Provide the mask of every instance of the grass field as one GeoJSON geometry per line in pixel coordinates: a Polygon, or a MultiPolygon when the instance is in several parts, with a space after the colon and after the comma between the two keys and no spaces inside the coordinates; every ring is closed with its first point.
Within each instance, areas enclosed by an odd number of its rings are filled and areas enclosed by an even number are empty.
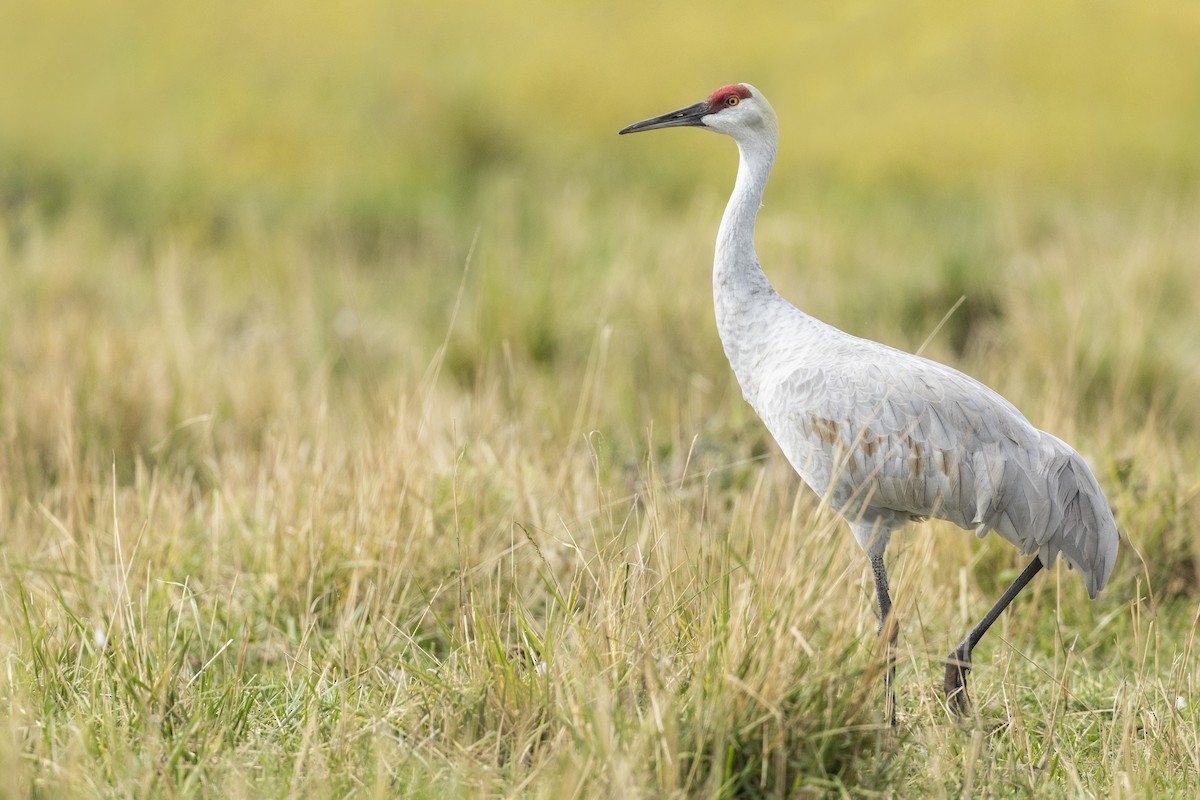
{"type": "Polygon", "coordinates": [[[1197,796],[1200,792],[1200,42],[1200,12],[1193,3],[1014,2],[983,10],[947,3],[748,4],[718,10],[628,1],[595,8],[533,3],[345,4],[83,4],[52,1],[0,9],[0,751],[5,797],[320,797],[1197,796]],[[759,254],[777,289],[809,312],[851,331],[941,359],[1000,389],[1036,424],[1073,443],[1093,466],[1116,512],[1123,545],[1107,590],[1093,603],[1065,566],[1040,576],[975,652],[974,718],[956,725],[941,703],[942,659],[1024,565],[1010,546],[938,523],[915,525],[894,539],[889,559],[901,628],[897,730],[886,729],[869,568],[850,535],[797,479],[741,396],[718,343],[711,307],[712,240],[737,163],[732,143],[689,130],[618,140],[622,125],[696,101],[720,84],[744,79],[764,90],[782,118],[782,154],[758,228],[759,254]]]}

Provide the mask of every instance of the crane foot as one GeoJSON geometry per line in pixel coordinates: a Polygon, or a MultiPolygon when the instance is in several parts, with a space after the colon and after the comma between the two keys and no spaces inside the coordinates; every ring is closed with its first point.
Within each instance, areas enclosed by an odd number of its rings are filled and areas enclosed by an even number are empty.
{"type": "Polygon", "coordinates": [[[971,668],[971,650],[965,642],[947,657],[944,685],[944,689],[948,707],[953,715],[960,718],[969,714],[971,708],[970,701],[967,691],[967,676],[971,668]]]}

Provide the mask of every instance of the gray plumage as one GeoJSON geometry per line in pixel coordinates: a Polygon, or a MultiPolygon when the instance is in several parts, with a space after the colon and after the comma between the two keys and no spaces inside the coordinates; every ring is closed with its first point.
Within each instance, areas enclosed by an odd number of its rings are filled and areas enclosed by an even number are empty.
{"type": "MultiPolygon", "coordinates": [[[[1091,597],[1103,587],[1115,562],[1117,543],[1116,527],[1099,485],[1079,455],[1062,441],[1033,427],[1009,402],[984,385],[944,365],[856,337],[786,311],[772,334],[790,337],[806,327],[806,349],[792,351],[787,365],[742,382],[755,388],[745,394],[803,480],[849,522],[863,549],[885,548],[889,534],[912,519],[936,517],[975,531],[981,538],[993,530],[1026,555],[1038,552],[1047,567],[1061,554],[1080,574],[1091,597]]],[[[770,341],[760,343],[762,352],[770,349],[770,341]]]]}
{"type": "Polygon", "coordinates": [[[1115,523],[1098,483],[1083,459],[1063,441],[1032,426],[1012,404],[984,385],[948,366],[843,332],[798,310],[775,292],[760,267],[753,243],[754,224],[777,148],[778,120],[766,99],[748,83],[722,87],[702,103],[627,127],[622,133],[690,125],[726,133],[738,143],[740,160],[736,183],[718,231],[713,273],[716,320],[724,349],[743,392],[802,479],[845,518],[870,559],[880,600],[881,628],[891,606],[882,556],[892,532],[912,519],[942,518],[983,536],[994,531],[1026,554],[1038,557],[947,661],[946,689],[965,707],[965,678],[972,648],[1004,608],[1041,567],[1062,557],[1080,573],[1091,598],[1103,588],[1114,566],[1118,541],[1115,523]]]}

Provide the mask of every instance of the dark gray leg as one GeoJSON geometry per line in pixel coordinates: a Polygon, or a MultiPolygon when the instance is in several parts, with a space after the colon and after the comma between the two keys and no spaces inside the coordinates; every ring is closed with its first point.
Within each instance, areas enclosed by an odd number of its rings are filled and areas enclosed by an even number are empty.
{"type": "Polygon", "coordinates": [[[995,621],[1016,596],[1043,567],[1040,557],[1036,556],[989,611],[981,622],[971,630],[966,639],[947,657],[944,687],[947,701],[952,712],[957,716],[962,716],[970,710],[970,703],[966,688],[966,677],[971,668],[971,655],[973,649],[995,621]]]}
{"type": "Polygon", "coordinates": [[[892,607],[883,555],[879,553],[870,555],[870,559],[878,600],[880,621],[878,631],[880,636],[888,636],[885,646],[886,650],[887,670],[885,677],[885,713],[892,726],[896,726],[896,705],[894,689],[895,669],[895,648],[898,636],[898,626],[894,618],[890,617],[892,607]]]}

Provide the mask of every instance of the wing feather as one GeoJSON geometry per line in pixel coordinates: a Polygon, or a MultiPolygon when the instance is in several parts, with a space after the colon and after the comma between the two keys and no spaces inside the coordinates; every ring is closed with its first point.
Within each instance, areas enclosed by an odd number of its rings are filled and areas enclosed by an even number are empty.
{"type": "Polygon", "coordinates": [[[864,518],[893,520],[897,526],[910,518],[936,516],[975,530],[981,537],[994,530],[1026,553],[1038,550],[1048,565],[1061,553],[1083,575],[1090,594],[1104,585],[1115,559],[1117,536],[1112,516],[1093,475],[1079,456],[1061,441],[1034,428],[1012,404],[986,386],[949,367],[871,342],[844,336],[795,365],[754,395],[755,407],[802,478],[852,523],[864,518]]]}

